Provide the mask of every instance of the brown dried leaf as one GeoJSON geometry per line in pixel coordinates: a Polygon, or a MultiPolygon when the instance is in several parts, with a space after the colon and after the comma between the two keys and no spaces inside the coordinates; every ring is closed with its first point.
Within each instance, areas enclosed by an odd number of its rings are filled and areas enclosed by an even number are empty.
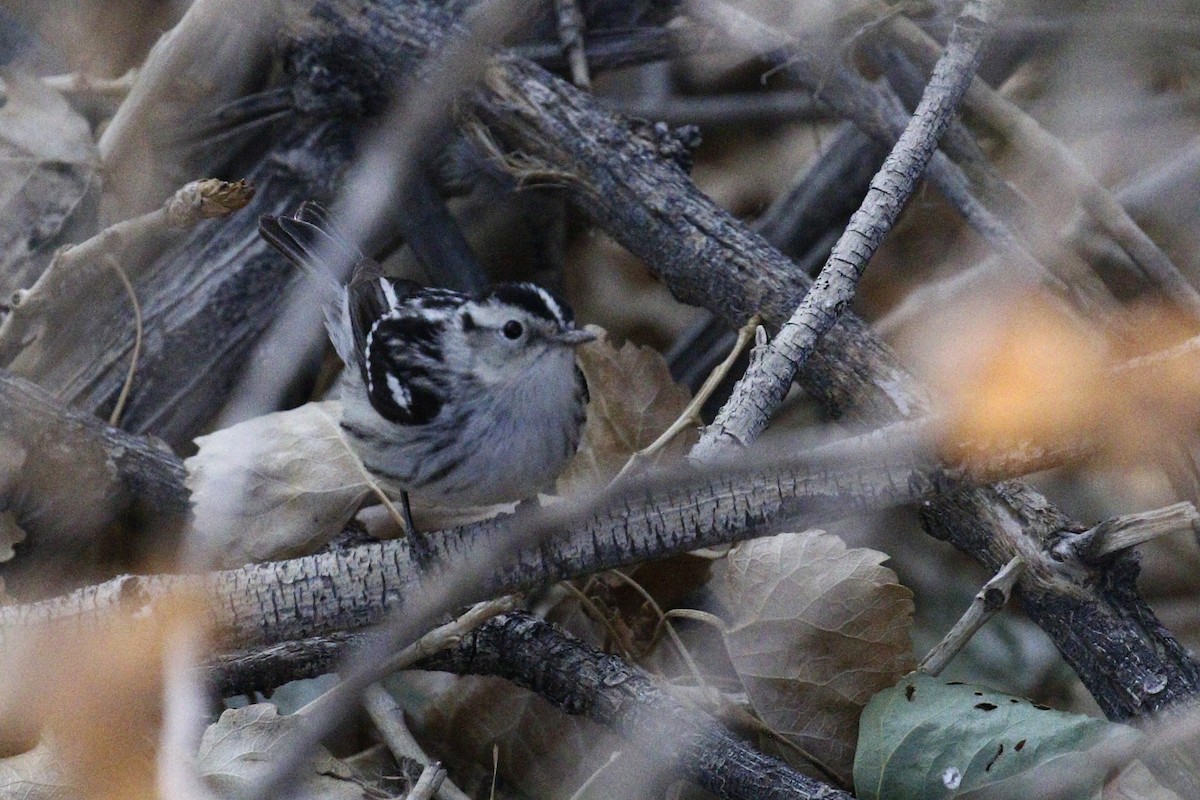
{"type": "MultiPolygon", "coordinates": [[[[589,798],[618,797],[633,800],[661,797],[661,770],[638,759],[626,742],[609,729],[585,718],[566,715],[538,696],[499,678],[470,676],[457,677],[410,674],[403,677],[406,684],[429,686],[438,692],[432,702],[414,712],[410,709],[415,730],[435,738],[434,749],[454,763],[474,762],[490,775],[493,744],[499,747],[498,776],[532,798],[568,798],[617,751],[623,752],[618,766],[603,770],[585,796],[589,798]]],[[[409,685],[401,692],[393,692],[411,704],[413,692],[409,685]]]]}
{"type": "Polygon", "coordinates": [[[90,189],[96,184],[100,158],[87,122],[59,94],[31,75],[7,72],[1,84],[6,102],[0,109],[0,205],[6,212],[0,231],[0,298],[6,299],[14,290],[31,286],[60,242],[57,238],[90,189]]]}
{"type": "MultiPolygon", "coordinates": [[[[663,357],[655,349],[627,342],[618,349],[606,334],[603,338],[580,347],[577,352],[579,364],[588,382],[590,397],[584,434],[578,453],[557,481],[560,495],[597,488],[611,481],[634,453],[650,444],[680,416],[690,399],[689,390],[673,381],[663,357]]],[[[686,454],[698,436],[694,430],[677,437],[658,454],[658,462],[678,458],[686,454]]],[[[589,325],[590,330],[603,333],[602,329],[589,325]]]]}
{"type": "Polygon", "coordinates": [[[768,726],[849,783],[860,712],[870,698],[913,668],[910,637],[913,609],[912,595],[890,570],[880,565],[888,556],[870,549],[848,548],[839,538],[820,530],[750,541],[731,550],[722,576],[713,586],[730,612],[730,625],[724,636],[729,656],[756,711],[768,726]]]}
{"type": "MultiPolygon", "coordinates": [[[[241,800],[255,797],[250,792],[254,784],[272,768],[277,757],[287,752],[293,743],[293,734],[305,723],[300,715],[280,716],[274,704],[262,703],[225,711],[217,722],[208,727],[201,741],[197,757],[198,773],[223,800],[241,800]]],[[[351,768],[320,748],[304,774],[292,791],[292,796],[300,798],[321,798],[325,800],[360,800],[373,796],[366,787],[357,781],[351,768]]]]}
{"type": "Polygon", "coordinates": [[[197,439],[200,451],[185,462],[194,505],[193,533],[217,566],[233,567],[252,562],[280,559],[311,552],[339,533],[373,487],[339,427],[340,404],[325,401],[255,418],[197,439]]]}

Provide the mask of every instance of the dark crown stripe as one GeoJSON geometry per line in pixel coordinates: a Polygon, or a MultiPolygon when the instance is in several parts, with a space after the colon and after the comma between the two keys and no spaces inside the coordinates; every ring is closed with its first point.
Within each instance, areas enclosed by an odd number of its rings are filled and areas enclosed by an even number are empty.
{"type": "Polygon", "coordinates": [[[509,283],[496,286],[491,293],[491,297],[501,302],[513,305],[523,309],[533,315],[564,326],[568,325],[573,317],[566,303],[554,297],[551,293],[532,284],[524,283],[509,283]]]}

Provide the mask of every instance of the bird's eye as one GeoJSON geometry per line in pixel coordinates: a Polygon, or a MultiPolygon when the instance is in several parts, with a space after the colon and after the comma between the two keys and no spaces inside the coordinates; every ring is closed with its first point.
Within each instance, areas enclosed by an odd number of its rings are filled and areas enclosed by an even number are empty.
{"type": "Polygon", "coordinates": [[[503,325],[502,332],[509,340],[516,340],[523,334],[523,327],[517,320],[510,320],[503,325]]]}

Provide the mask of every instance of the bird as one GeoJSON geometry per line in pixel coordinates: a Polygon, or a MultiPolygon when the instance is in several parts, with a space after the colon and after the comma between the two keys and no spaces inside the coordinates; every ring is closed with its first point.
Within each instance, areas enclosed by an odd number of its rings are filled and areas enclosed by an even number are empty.
{"type": "Polygon", "coordinates": [[[259,233],[272,246],[319,281],[327,333],[343,364],[341,429],[365,468],[384,486],[400,494],[406,526],[414,533],[409,492],[445,506],[474,506],[527,500],[550,487],[579,447],[589,399],[587,380],[576,362],[575,348],[596,338],[593,332],[577,328],[571,307],[555,293],[530,282],[501,283],[474,295],[385,276],[379,262],[365,256],[334,223],[325,209],[312,201],[303,203],[291,216],[262,216],[259,233]],[[335,276],[336,262],[354,265],[345,286],[335,276]]]}

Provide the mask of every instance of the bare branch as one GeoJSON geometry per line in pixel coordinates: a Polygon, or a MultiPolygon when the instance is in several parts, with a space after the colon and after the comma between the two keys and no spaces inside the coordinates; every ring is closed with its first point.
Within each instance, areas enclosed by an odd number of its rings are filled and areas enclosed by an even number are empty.
{"type": "MultiPolygon", "coordinates": [[[[423,534],[435,566],[423,574],[404,539],[198,576],[125,576],[48,601],[0,608],[0,643],[20,635],[22,628],[68,623],[97,624],[112,610],[147,607],[177,591],[194,590],[205,600],[224,649],[254,648],[372,625],[399,608],[416,628],[426,616],[436,620],[435,600],[454,607],[664,555],[765,535],[787,526],[806,526],[929,496],[942,476],[922,454],[867,436],[812,456],[822,467],[761,469],[741,473],[726,467],[719,477],[672,475],[606,496],[584,507],[532,509],[452,530],[423,534]]],[[[371,684],[392,650],[364,665],[363,680],[371,684]]]]}
{"type": "MultiPolygon", "coordinates": [[[[964,110],[987,129],[1018,147],[1031,164],[1043,164],[1076,192],[1082,206],[1140,266],[1149,280],[1184,311],[1194,318],[1200,318],[1200,293],[1129,215],[1117,200],[1088,171],[1074,154],[1056,137],[1047,132],[1038,122],[981,80],[974,80],[964,99],[964,110]]],[[[937,52],[937,43],[911,21],[901,16],[892,15],[889,24],[897,42],[918,62],[928,66],[937,52]]]]}
{"type": "Polygon", "coordinates": [[[956,21],[948,45],[910,122],[874,179],[858,211],[854,214],[817,279],[775,340],[751,361],[751,365],[716,418],[693,449],[690,457],[708,463],[752,443],[759,437],[790,388],[800,366],[807,360],[821,337],[832,328],[853,299],[858,284],[872,256],[894,224],[914,190],[973,77],[995,11],[987,0],[970,0],[956,21]]]}
{"type": "Polygon", "coordinates": [[[27,538],[17,546],[18,557],[0,565],[7,591],[19,597],[42,597],[101,575],[144,567],[145,563],[172,564],[189,506],[182,462],[161,443],[109,427],[94,417],[67,408],[37,386],[0,369],[0,506],[13,511],[27,538]]]}
{"type": "Polygon", "coordinates": [[[983,586],[973,599],[968,609],[941,641],[928,653],[918,666],[918,670],[933,676],[939,675],[945,667],[962,649],[980,628],[1008,603],[1013,589],[1024,571],[1026,564],[1020,556],[1016,556],[999,572],[983,586]]]}
{"type": "Polygon", "coordinates": [[[1053,553],[1061,560],[1094,564],[1116,553],[1162,536],[1187,531],[1200,534],[1200,513],[1191,502],[1180,502],[1158,509],[1115,517],[1104,521],[1079,534],[1067,533],[1053,549],[1053,553]]]}

